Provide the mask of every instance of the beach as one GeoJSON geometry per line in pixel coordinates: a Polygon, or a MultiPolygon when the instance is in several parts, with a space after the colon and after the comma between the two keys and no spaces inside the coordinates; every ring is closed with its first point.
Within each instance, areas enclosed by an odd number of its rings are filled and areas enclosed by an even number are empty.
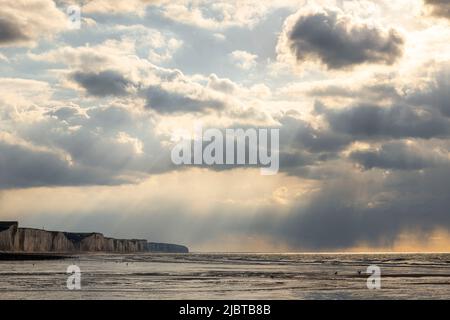
{"type": "Polygon", "coordinates": [[[0,261],[0,299],[204,299],[420,299],[450,299],[450,254],[262,254],[249,254],[191,253],[193,254],[132,254],[126,255],[104,254],[94,254],[82,255],[55,260],[10,261],[0,261]],[[81,271],[81,290],[67,290],[67,280],[70,275],[65,272],[70,265],[77,265],[81,271]],[[369,290],[367,286],[367,266],[379,266],[381,273],[381,289],[369,290]]]}

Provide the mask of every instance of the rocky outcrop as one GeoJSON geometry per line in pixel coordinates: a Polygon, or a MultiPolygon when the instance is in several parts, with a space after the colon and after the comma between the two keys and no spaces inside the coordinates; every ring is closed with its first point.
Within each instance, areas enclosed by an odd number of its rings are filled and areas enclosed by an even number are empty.
{"type": "Polygon", "coordinates": [[[145,240],[135,239],[117,239],[105,237],[100,233],[72,233],[56,231],[48,231],[39,229],[25,228],[19,228],[17,222],[0,222],[0,251],[11,252],[48,252],[65,253],[88,252],[102,252],[123,253],[146,252],[167,252],[184,253],[189,252],[187,248],[183,246],[169,244],[149,243],[145,240]]]}

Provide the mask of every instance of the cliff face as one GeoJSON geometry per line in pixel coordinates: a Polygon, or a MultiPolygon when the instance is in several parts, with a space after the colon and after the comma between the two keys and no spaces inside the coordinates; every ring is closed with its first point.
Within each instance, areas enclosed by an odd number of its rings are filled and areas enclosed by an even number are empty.
{"type": "Polygon", "coordinates": [[[74,251],[74,245],[66,238],[62,232],[54,232],[42,230],[34,229],[22,228],[18,228],[12,231],[14,235],[13,240],[13,251],[36,252],[53,252],[74,251]]]}
{"type": "Polygon", "coordinates": [[[19,252],[56,252],[61,253],[92,252],[113,252],[118,253],[149,252],[188,252],[186,247],[176,245],[148,243],[146,240],[129,239],[120,239],[108,238],[99,233],[71,233],[55,231],[50,231],[27,228],[19,228],[17,223],[5,223],[0,222],[0,251],[19,252]]]}
{"type": "Polygon", "coordinates": [[[0,230],[0,251],[12,251],[14,248],[14,237],[15,231],[17,228],[17,226],[12,225],[10,226],[3,226],[0,230]]]}
{"type": "Polygon", "coordinates": [[[107,252],[120,252],[124,253],[131,252],[145,252],[146,248],[147,240],[137,240],[135,239],[131,240],[108,238],[99,233],[64,233],[64,235],[74,247],[74,251],[81,251],[94,252],[98,251],[107,252]]]}

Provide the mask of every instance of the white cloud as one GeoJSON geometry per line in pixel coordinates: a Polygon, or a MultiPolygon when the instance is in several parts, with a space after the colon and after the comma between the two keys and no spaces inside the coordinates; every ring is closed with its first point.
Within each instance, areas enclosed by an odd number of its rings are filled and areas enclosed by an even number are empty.
{"type": "Polygon", "coordinates": [[[0,46],[34,46],[39,38],[47,38],[51,37],[57,33],[68,28],[68,20],[64,13],[57,8],[52,0],[30,0],[26,1],[6,0],[0,0],[0,9],[1,13],[0,24],[0,46]]]}
{"type": "Polygon", "coordinates": [[[226,1],[216,1],[212,2],[207,0],[194,1],[190,0],[178,1],[176,3],[168,1],[159,6],[164,16],[177,22],[212,30],[225,29],[232,27],[243,27],[252,28],[262,20],[269,13],[277,8],[298,6],[298,1],[289,0],[281,1],[272,1],[250,0],[242,1],[238,0],[226,1]]]}
{"type": "Polygon", "coordinates": [[[4,55],[0,53],[0,61],[9,62],[9,59],[4,55]]]}
{"type": "Polygon", "coordinates": [[[230,57],[233,63],[234,63],[240,68],[244,70],[248,70],[256,66],[256,60],[258,56],[242,50],[237,50],[230,53],[230,57]]]}
{"type": "Polygon", "coordinates": [[[142,15],[145,13],[145,9],[148,5],[163,2],[158,0],[116,0],[112,1],[108,0],[55,0],[58,2],[65,5],[80,5],[81,3],[82,12],[89,14],[128,14],[132,13],[142,15]]]}

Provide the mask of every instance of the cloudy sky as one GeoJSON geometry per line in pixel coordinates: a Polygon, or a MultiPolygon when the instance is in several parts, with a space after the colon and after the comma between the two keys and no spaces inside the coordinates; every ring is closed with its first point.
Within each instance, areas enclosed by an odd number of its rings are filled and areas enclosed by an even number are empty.
{"type": "Polygon", "coordinates": [[[450,5],[448,0],[325,0],[239,1],[91,0],[0,0],[0,220],[18,220],[24,226],[75,231],[98,231],[115,237],[131,237],[186,244],[194,251],[340,251],[347,250],[448,251],[450,244],[450,60],[450,5]],[[257,167],[182,167],[173,165],[169,157],[175,133],[191,129],[199,120],[204,127],[280,128],[280,173],[263,177],[257,167]],[[81,6],[81,27],[75,29],[66,10],[71,4],[81,6]]]}

